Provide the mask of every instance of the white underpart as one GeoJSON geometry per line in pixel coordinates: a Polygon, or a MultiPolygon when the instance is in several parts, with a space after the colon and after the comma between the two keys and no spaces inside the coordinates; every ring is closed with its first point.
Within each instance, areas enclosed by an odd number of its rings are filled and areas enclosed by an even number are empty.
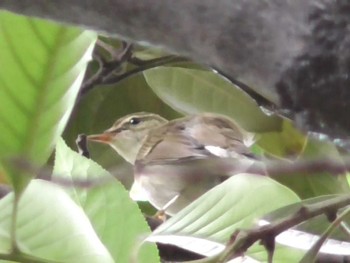
{"type": "Polygon", "coordinates": [[[147,192],[146,192],[142,186],[138,181],[134,181],[134,182],[130,190],[129,194],[131,199],[133,199],[135,201],[148,201],[149,199],[147,192]]]}
{"type": "Polygon", "coordinates": [[[238,158],[239,156],[240,155],[235,152],[231,151],[227,151],[227,150],[217,146],[205,146],[205,149],[210,152],[210,153],[219,157],[226,158],[230,157],[234,158],[238,158]]]}

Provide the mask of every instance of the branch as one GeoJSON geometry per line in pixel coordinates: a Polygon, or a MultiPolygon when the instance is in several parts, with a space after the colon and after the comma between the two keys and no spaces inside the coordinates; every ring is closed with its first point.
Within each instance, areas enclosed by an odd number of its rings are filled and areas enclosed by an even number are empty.
{"type": "Polygon", "coordinates": [[[230,259],[241,255],[251,246],[256,242],[260,241],[263,243],[268,242],[272,238],[274,238],[281,233],[305,221],[320,215],[336,214],[338,210],[350,204],[350,195],[338,197],[312,204],[303,206],[295,213],[278,222],[276,222],[249,230],[237,230],[232,236],[226,248],[218,257],[218,262],[225,262],[230,259]]]}
{"type": "Polygon", "coordinates": [[[81,88],[80,92],[80,96],[88,92],[97,85],[104,84],[104,81],[112,76],[114,72],[118,71],[124,63],[126,63],[132,55],[132,44],[124,44],[122,48],[118,51],[111,53],[112,61],[105,61],[102,57],[97,54],[94,56],[99,64],[99,68],[97,72],[89,79],[84,82],[81,88]]]}
{"type": "Polygon", "coordinates": [[[114,76],[110,76],[110,77],[105,79],[102,84],[114,84],[119,82],[130,77],[146,70],[152,68],[172,63],[183,62],[189,61],[188,60],[188,59],[181,57],[174,56],[170,55],[171,56],[166,56],[151,60],[143,62],[140,66],[134,69],[128,71],[123,74],[114,76]]]}
{"type": "Polygon", "coordinates": [[[268,176],[274,177],[297,174],[297,173],[304,174],[307,176],[319,173],[327,172],[331,174],[336,175],[345,174],[350,168],[350,158],[348,157],[341,159],[335,159],[325,158],[310,160],[305,159],[301,160],[291,161],[272,161],[268,160],[261,162],[256,162],[249,170],[250,173],[263,174],[267,172],[268,176]]]}
{"type": "MultiPolygon", "coordinates": [[[[273,88],[284,64],[288,64],[302,49],[305,42],[305,30],[309,29],[308,19],[310,13],[314,6],[307,1],[300,0],[286,1],[272,0],[268,1],[244,0],[230,1],[220,0],[216,1],[208,0],[197,1],[193,0],[149,0],[145,1],[131,0],[77,0],[73,1],[65,0],[50,2],[43,0],[23,0],[19,1],[1,0],[0,9],[6,9],[21,14],[46,18],[62,22],[81,26],[133,41],[147,43],[164,47],[169,51],[175,52],[219,69],[240,80],[249,86],[263,88],[264,94],[277,103],[279,97],[269,89],[273,88]]],[[[320,6],[327,0],[318,0],[320,6]]]]}
{"type": "Polygon", "coordinates": [[[297,121],[300,126],[307,130],[323,132],[332,136],[349,138],[350,124],[347,117],[350,106],[350,80],[348,76],[350,59],[350,51],[348,47],[350,42],[350,17],[348,13],[350,2],[346,0],[335,1],[331,0],[271,0],[267,1],[245,0],[228,1],[224,0],[176,0],[149,0],[145,1],[133,0],[65,0],[57,1],[35,0],[1,0],[0,8],[21,14],[46,18],[95,30],[135,42],[140,42],[162,47],[168,51],[176,53],[217,69],[251,88],[278,107],[279,112],[286,113],[297,121]]]}
{"type": "Polygon", "coordinates": [[[82,85],[80,92],[80,96],[82,96],[98,85],[105,85],[116,84],[121,81],[133,76],[148,69],[172,63],[189,61],[188,59],[176,56],[171,55],[153,59],[147,60],[142,60],[142,61],[130,56],[122,62],[129,62],[138,66],[135,68],[127,71],[121,74],[113,73],[121,66],[121,61],[116,60],[112,62],[107,63],[102,61],[100,69],[89,79],[82,85]]]}
{"type": "Polygon", "coordinates": [[[333,219],[331,224],[330,225],[317,241],[313,245],[310,250],[306,253],[300,262],[301,263],[317,262],[316,261],[316,259],[317,255],[321,248],[324,243],[332,233],[333,232],[338,228],[342,229],[341,225],[342,225],[343,222],[345,224],[343,220],[349,215],[350,209],[348,206],[344,211],[335,218],[333,219]]]}

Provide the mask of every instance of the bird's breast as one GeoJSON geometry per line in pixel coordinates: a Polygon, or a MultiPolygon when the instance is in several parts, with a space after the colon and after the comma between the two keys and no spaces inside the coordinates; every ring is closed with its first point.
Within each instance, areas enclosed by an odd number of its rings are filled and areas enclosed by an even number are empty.
{"type": "Polygon", "coordinates": [[[246,171],[251,162],[243,164],[235,158],[224,158],[214,157],[212,158],[188,158],[180,160],[172,160],[152,162],[146,164],[141,161],[136,162],[134,168],[135,183],[142,189],[142,193],[148,198],[148,201],[158,209],[163,209],[169,202],[177,196],[178,197],[166,212],[172,214],[177,212],[192,202],[200,196],[215,186],[222,182],[222,177],[232,175],[235,173],[246,171]]]}

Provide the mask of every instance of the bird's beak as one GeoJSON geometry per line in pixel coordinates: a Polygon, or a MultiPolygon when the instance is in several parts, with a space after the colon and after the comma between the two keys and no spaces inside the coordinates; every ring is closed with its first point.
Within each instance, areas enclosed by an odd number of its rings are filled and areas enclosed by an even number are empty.
{"type": "Polygon", "coordinates": [[[100,134],[92,135],[87,136],[87,140],[97,142],[108,144],[112,141],[113,135],[110,133],[105,132],[105,133],[100,134]]]}

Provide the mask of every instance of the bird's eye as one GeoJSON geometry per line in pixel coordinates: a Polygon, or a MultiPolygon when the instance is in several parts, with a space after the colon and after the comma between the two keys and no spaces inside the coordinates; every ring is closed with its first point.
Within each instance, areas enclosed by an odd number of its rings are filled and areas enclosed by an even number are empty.
{"type": "Polygon", "coordinates": [[[129,121],[130,124],[132,125],[136,125],[140,123],[142,121],[138,118],[131,118],[129,121]]]}

